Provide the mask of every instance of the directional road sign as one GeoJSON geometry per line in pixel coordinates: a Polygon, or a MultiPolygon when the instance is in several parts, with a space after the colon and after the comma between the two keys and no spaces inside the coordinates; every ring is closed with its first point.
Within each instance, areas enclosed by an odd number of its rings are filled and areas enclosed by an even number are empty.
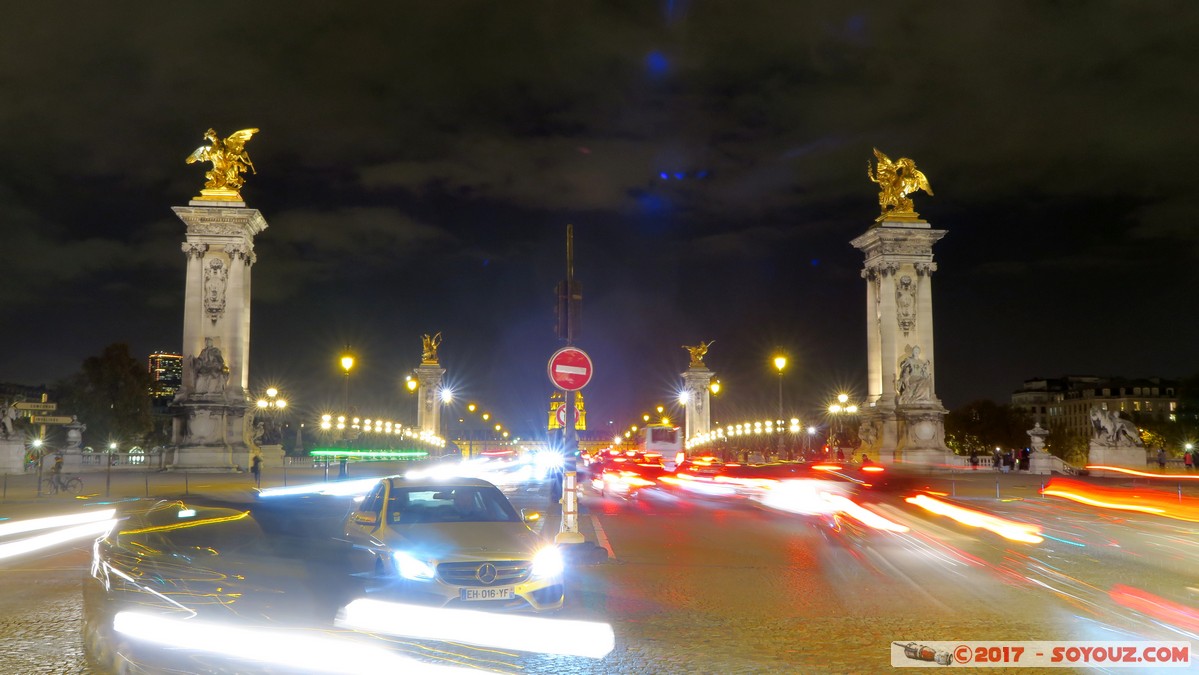
{"type": "Polygon", "coordinates": [[[42,416],[34,415],[29,418],[32,424],[69,424],[72,420],[72,416],[42,416]]]}
{"type": "Polygon", "coordinates": [[[554,353],[548,364],[548,375],[554,385],[561,389],[568,391],[580,390],[588,384],[592,376],[593,368],[591,360],[587,354],[578,348],[567,346],[554,353]]]}
{"type": "Polygon", "coordinates": [[[58,408],[56,403],[28,402],[18,402],[14,404],[17,410],[36,411],[54,411],[58,408]]]}

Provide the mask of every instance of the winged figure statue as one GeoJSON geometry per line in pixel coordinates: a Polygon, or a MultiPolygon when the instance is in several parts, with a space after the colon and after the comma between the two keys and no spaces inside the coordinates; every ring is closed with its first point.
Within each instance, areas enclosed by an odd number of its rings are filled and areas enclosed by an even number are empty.
{"type": "Polygon", "coordinates": [[[690,367],[700,367],[704,366],[703,359],[714,340],[706,343],[701,340],[700,344],[695,346],[683,346],[682,348],[688,351],[691,358],[690,363],[690,367]]]}
{"type": "Polygon", "coordinates": [[[872,167],[867,161],[868,178],[880,186],[879,201],[882,213],[878,220],[893,216],[917,217],[912,200],[907,196],[921,190],[932,196],[933,192],[925,174],[917,169],[914,160],[905,157],[894,161],[876,148],[873,151],[877,161],[877,167],[872,167]]]}
{"type": "Polygon", "coordinates": [[[438,349],[442,341],[442,334],[439,332],[432,336],[425,334],[422,337],[422,364],[438,364],[438,349]]]}
{"type": "Polygon", "coordinates": [[[200,198],[240,198],[239,191],[244,184],[244,174],[247,170],[251,173],[257,173],[244,146],[259,129],[250,128],[234,132],[222,141],[213,129],[209,129],[204,136],[206,144],[199,147],[187,157],[186,163],[211,162],[213,168],[205,173],[206,182],[200,198]]]}

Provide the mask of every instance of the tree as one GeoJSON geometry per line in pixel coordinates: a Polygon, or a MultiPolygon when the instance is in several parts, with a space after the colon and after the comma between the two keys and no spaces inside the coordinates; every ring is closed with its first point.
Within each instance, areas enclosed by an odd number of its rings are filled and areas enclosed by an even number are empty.
{"type": "Polygon", "coordinates": [[[999,447],[1006,449],[1026,447],[1030,442],[1026,431],[1033,425],[1009,405],[1001,405],[989,400],[978,400],[949,412],[944,421],[947,445],[960,454],[968,453],[972,449],[985,454],[990,448],[999,447]]]}
{"type": "Polygon", "coordinates": [[[58,385],[60,409],[64,414],[76,415],[87,427],[83,445],[105,450],[110,442],[116,442],[120,448],[127,449],[134,444],[143,444],[145,437],[153,428],[149,395],[151,378],[145,365],[131,356],[128,345],[118,343],[107,346],[100,355],[89,357],[82,363],[82,370],[58,385]]]}

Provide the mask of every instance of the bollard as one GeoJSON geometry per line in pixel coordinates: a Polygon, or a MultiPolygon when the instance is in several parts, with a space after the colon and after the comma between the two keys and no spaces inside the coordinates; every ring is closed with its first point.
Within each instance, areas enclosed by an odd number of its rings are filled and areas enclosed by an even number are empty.
{"type": "Polygon", "coordinates": [[[951,480],[951,497],[956,497],[956,482],[955,480],[951,480]]]}
{"type": "Polygon", "coordinates": [[[1181,486],[1181,482],[1178,485],[1178,495],[1179,503],[1182,503],[1183,499],[1181,486]]]}
{"type": "Polygon", "coordinates": [[[148,472],[144,474],[145,490],[145,496],[149,498],[149,494],[148,479],[149,474],[148,472]]]}
{"type": "Polygon", "coordinates": [[[288,483],[287,482],[287,466],[285,463],[283,466],[283,486],[286,487],[288,483]]]}
{"type": "Polygon", "coordinates": [[[185,470],[184,474],[185,478],[185,496],[190,496],[189,487],[189,475],[185,470]]]}
{"type": "Polygon", "coordinates": [[[6,473],[4,474],[3,493],[3,499],[7,499],[7,490],[8,474],[6,473]]]}
{"type": "Polygon", "coordinates": [[[111,477],[111,470],[112,462],[110,457],[107,462],[108,466],[106,470],[106,479],[105,498],[108,499],[110,498],[111,477]]]}
{"type": "Polygon", "coordinates": [[[996,480],[996,500],[1001,499],[1000,494],[1000,482],[998,478],[996,480]]]}

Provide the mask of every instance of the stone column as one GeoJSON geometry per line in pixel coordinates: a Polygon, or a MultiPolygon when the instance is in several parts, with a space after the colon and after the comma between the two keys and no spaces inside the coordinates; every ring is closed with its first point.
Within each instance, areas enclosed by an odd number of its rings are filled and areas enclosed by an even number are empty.
{"type": "Polygon", "coordinates": [[[435,364],[426,364],[422,363],[415,371],[419,383],[418,398],[417,425],[421,432],[435,436],[440,436],[440,420],[442,405],[439,397],[443,378],[446,370],[435,364]]]}
{"type": "Polygon", "coordinates": [[[187,256],[183,335],[183,382],[171,409],[174,415],[174,459],[167,467],[172,470],[236,470],[237,460],[249,454],[244,432],[246,411],[252,403],[247,399],[250,313],[250,271],[254,260],[253,237],[268,227],[259,210],[245,208],[244,202],[192,200],[189,206],[172,208],[187,228],[183,250],[187,256]]]}
{"type": "Polygon", "coordinates": [[[695,437],[709,433],[711,426],[710,403],[710,391],[709,387],[714,373],[703,366],[693,366],[680,375],[684,378],[684,391],[688,394],[685,406],[685,415],[684,438],[689,440],[695,437]]]}
{"type": "Polygon", "coordinates": [[[936,230],[918,217],[896,217],[878,222],[850,243],[866,255],[862,276],[867,282],[868,397],[861,412],[862,418],[859,434],[863,441],[863,450],[878,455],[883,463],[898,461],[921,464],[948,464],[950,452],[944,442],[943,416],[946,412],[935,394],[935,354],[933,340],[931,274],[936,269],[931,247],[946,234],[946,230],[936,230]],[[916,359],[926,361],[928,374],[916,388],[907,384],[913,377],[903,375],[904,360],[914,356],[915,348],[920,349],[916,359]],[[899,395],[900,384],[905,385],[905,394],[899,395]]]}

